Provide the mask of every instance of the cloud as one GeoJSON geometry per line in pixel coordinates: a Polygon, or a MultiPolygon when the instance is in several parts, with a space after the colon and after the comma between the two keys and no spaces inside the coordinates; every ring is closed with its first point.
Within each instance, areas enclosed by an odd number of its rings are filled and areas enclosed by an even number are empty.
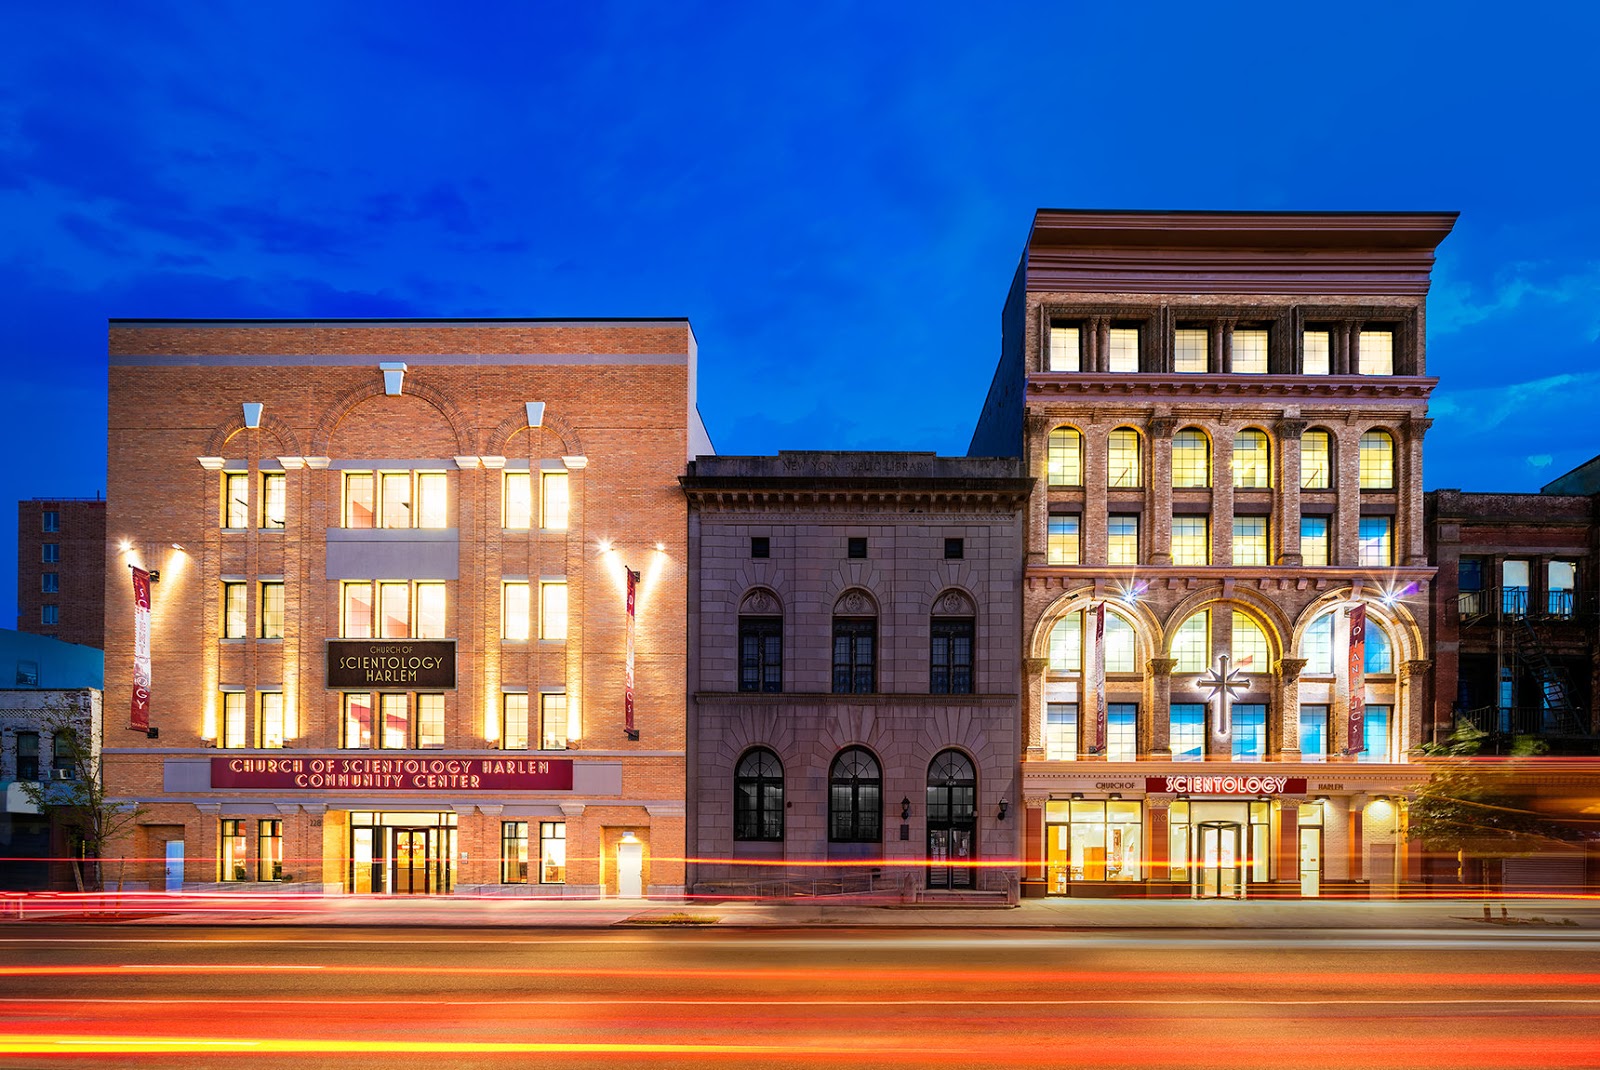
{"type": "Polygon", "coordinates": [[[1538,469],[1548,468],[1553,462],[1553,458],[1551,454],[1543,454],[1531,455],[1526,458],[1526,462],[1529,466],[1538,469]]]}
{"type": "Polygon", "coordinates": [[[1577,268],[1564,271],[1547,262],[1519,262],[1506,266],[1489,286],[1481,287],[1462,281],[1445,281],[1435,286],[1429,303],[1429,329],[1436,336],[1444,336],[1492,321],[1515,317],[1523,319],[1536,314],[1529,306],[1568,306],[1576,304],[1592,309],[1600,292],[1600,263],[1586,262],[1577,268]]]}

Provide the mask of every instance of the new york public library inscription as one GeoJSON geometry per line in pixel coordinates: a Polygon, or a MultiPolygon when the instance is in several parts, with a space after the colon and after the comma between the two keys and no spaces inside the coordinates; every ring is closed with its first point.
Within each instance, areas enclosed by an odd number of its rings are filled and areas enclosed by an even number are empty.
{"type": "Polygon", "coordinates": [[[574,785],[572,759],[506,758],[335,756],[297,756],[293,757],[212,757],[211,762],[211,787],[218,788],[410,790],[567,791],[574,785]]]}
{"type": "Polygon", "coordinates": [[[454,689],[456,685],[456,653],[454,640],[327,640],[327,687],[334,688],[454,689]]]}

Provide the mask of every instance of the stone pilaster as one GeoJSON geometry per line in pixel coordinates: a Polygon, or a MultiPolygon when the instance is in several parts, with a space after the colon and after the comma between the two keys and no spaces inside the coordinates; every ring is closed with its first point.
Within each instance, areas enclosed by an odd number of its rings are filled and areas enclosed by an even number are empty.
{"type": "Polygon", "coordinates": [[[1279,744],[1279,755],[1283,761],[1300,761],[1301,757],[1299,722],[1300,708],[1298,685],[1299,678],[1308,663],[1308,659],[1284,657],[1279,660],[1274,667],[1274,686],[1278,725],[1275,734],[1279,744]]]}
{"type": "Polygon", "coordinates": [[[1048,667],[1048,658],[1031,658],[1024,658],[1025,680],[1025,698],[1023,734],[1025,741],[1024,761],[1041,761],[1045,759],[1043,732],[1045,708],[1045,679],[1048,667]]]}
{"type": "Polygon", "coordinates": [[[1148,712],[1144,717],[1145,723],[1139,726],[1139,737],[1142,744],[1148,743],[1147,757],[1156,760],[1163,760],[1171,757],[1170,732],[1171,675],[1177,664],[1176,658],[1150,658],[1147,665],[1145,708],[1148,712]]]}
{"type": "Polygon", "coordinates": [[[1278,466],[1275,499],[1277,506],[1272,523],[1273,529],[1271,535],[1277,550],[1275,562],[1280,565],[1299,567],[1303,561],[1300,543],[1301,439],[1307,425],[1306,420],[1286,417],[1277,423],[1278,466]]]}
{"type": "Polygon", "coordinates": [[[1211,529],[1211,563],[1219,565],[1232,564],[1232,530],[1234,507],[1234,494],[1232,460],[1234,430],[1219,426],[1213,440],[1213,479],[1211,529]]]}
{"type": "Polygon", "coordinates": [[[1029,566],[1043,566],[1046,562],[1049,502],[1048,457],[1048,438],[1053,422],[1051,417],[1034,413],[1027,416],[1025,449],[1028,474],[1037,480],[1029,502],[1027,524],[1026,561],[1029,566]]]}
{"type": "Polygon", "coordinates": [[[1172,436],[1177,422],[1169,415],[1156,415],[1147,422],[1147,434],[1151,457],[1149,485],[1146,492],[1146,513],[1143,521],[1149,532],[1148,563],[1158,567],[1172,564],[1171,547],[1171,520],[1173,505],[1172,480],[1172,436]]]}
{"type": "Polygon", "coordinates": [[[1434,737],[1430,722],[1432,710],[1427,703],[1426,675],[1432,667],[1432,662],[1425,659],[1406,660],[1401,667],[1402,671],[1398,679],[1399,691],[1397,704],[1404,732],[1402,739],[1402,758],[1421,743],[1434,737]]]}

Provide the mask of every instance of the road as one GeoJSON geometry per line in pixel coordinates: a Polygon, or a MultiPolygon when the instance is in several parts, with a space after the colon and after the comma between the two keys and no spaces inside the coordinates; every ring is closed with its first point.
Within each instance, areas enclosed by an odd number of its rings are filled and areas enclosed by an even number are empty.
{"type": "Polygon", "coordinates": [[[1600,932],[1135,932],[649,929],[552,930],[362,929],[12,925],[0,932],[0,1067],[74,1066],[355,1068],[430,1063],[436,1066],[847,1068],[851,1067],[1316,1068],[1600,1068],[1600,932]]]}

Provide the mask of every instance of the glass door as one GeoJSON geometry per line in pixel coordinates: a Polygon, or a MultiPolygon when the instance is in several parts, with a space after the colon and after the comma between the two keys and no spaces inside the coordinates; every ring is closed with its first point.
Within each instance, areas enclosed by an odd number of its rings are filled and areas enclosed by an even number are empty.
{"type": "Polygon", "coordinates": [[[958,751],[940,752],[930,765],[926,790],[927,836],[927,887],[931,889],[969,889],[974,887],[973,848],[976,824],[976,793],[975,772],[969,759],[958,751]]]}
{"type": "Polygon", "coordinates": [[[426,894],[430,891],[429,880],[430,857],[429,850],[429,841],[434,830],[414,828],[395,828],[393,832],[394,894],[426,894]]]}
{"type": "Polygon", "coordinates": [[[1195,876],[1194,894],[1201,898],[1243,898],[1245,890],[1245,879],[1241,847],[1242,831],[1240,822],[1204,821],[1197,827],[1199,856],[1193,869],[1195,876]]]}

